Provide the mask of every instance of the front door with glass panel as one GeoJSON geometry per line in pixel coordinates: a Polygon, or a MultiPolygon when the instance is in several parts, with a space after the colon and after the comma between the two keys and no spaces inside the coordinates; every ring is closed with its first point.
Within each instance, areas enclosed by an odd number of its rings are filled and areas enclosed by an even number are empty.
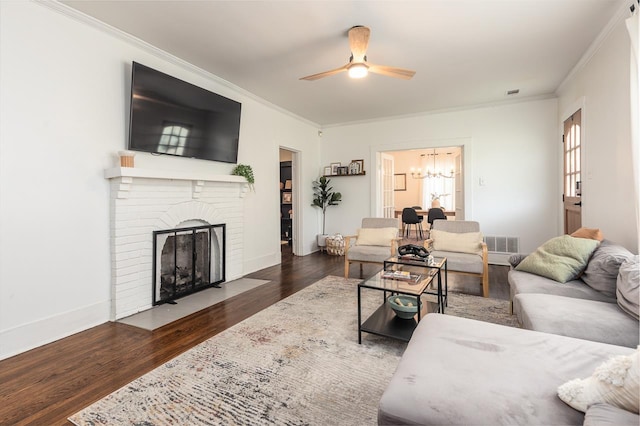
{"type": "Polygon", "coordinates": [[[564,190],[563,194],[564,230],[565,234],[570,234],[582,226],[582,220],[581,208],[582,204],[581,197],[582,192],[581,157],[582,139],[581,110],[578,110],[564,122],[563,148],[564,154],[564,190]]]}

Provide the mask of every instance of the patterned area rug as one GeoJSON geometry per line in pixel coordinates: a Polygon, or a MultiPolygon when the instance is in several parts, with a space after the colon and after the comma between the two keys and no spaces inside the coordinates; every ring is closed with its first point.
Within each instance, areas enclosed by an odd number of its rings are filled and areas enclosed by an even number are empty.
{"type": "Polygon", "coordinates": [[[468,318],[498,324],[519,328],[517,317],[510,314],[510,302],[505,300],[501,300],[486,298],[460,293],[454,293],[450,292],[448,305],[445,309],[445,314],[455,316],[468,318]]]}
{"type": "MultiPolygon", "coordinates": [[[[76,425],[354,425],[375,425],[377,421],[377,404],[407,344],[401,342],[364,333],[362,346],[357,343],[357,285],[360,280],[329,276],[215,336],[143,376],[69,418],[76,425]]],[[[447,314],[472,317],[512,325],[508,302],[451,293],[447,314]]],[[[363,292],[363,315],[368,315],[376,309],[381,299],[378,291],[363,292]]]]}

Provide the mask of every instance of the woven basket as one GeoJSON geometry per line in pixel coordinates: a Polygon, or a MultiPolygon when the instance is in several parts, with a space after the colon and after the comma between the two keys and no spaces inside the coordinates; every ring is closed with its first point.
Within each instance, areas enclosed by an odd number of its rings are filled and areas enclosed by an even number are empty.
{"type": "Polygon", "coordinates": [[[345,242],[342,236],[330,236],[332,237],[327,237],[326,242],[326,248],[329,255],[343,256],[345,251],[345,242]]]}

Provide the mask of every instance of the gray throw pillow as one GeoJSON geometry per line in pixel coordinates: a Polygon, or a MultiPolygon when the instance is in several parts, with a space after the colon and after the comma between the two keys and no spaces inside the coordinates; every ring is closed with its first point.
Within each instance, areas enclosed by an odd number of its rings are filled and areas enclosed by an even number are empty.
{"type": "Polygon", "coordinates": [[[525,254],[514,254],[510,256],[508,260],[512,268],[513,268],[517,267],[520,263],[527,255],[525,254]]]}
{"type": "Polygon", "coordinates": [[[625,261],[620,267],[617,282],[617,291],[616,289],[617,302],[621,309],[636,319],[639,319],[640,283],[640,256],[636,255],[625,261]]]}
{"type": "Polygon", "coordinates": [[[604,240],[597,248],[594,252],[581,277],[582,280],[590,287],[610,297],[616,297],[616,282],[620,265],[626,260],[633,257],[633,254],[625,248],[608,240],[604,240]]]}

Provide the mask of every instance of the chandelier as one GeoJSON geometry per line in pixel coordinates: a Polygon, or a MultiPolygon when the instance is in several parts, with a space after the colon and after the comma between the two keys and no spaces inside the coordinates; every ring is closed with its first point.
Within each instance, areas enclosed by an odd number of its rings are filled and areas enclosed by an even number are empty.
{"type": "Polygon", "coordinates": [[[411,167],[410,171],[412,178],[416,179],[439,178],[445,178],[449,179],[454,177],[454,172],[453,167],[448,174],[443,173],[442,171],[438,171],[436,164],[436,156],[439,155],[434,149],[432,153],[426,154],[421,154],[420,157],[423,158],[426,156],[429,156],[433,158],[432,165],[433,163],[433,167],[431,170],[428,166],[425,173],[421,168],[417,168],[411,167]]]}

